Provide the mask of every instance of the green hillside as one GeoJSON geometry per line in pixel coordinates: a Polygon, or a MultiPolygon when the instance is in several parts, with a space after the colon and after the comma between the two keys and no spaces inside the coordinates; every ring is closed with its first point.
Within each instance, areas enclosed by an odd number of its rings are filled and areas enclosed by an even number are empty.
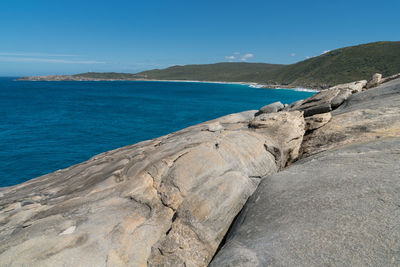
{"type": "Polygon", "coordinates": [[[368,79],[376,72],[381,73],[385,76],[400,73],[400,42],[377,42],[372,43],[337,49],[321,55],[290,65],[285,65],[261,63],[246,63],[240,62],[177,66],[161,69],[150,70],[135,74],[119,73],[88,73],[75,75],[82,77],[100,79],[139,79],[176,80],[192,80],[215,81],[240,82],[253,82],[269,84],[310,87],[315,88],[325,88],[336,84],[354,81],[364,79],[368,79]]]}
{"type": "Polygon", "coordinates": [[[270,77],[272,73],[283,68],[285,65],[261,63],[255,63],[234,62],[230,63],[221,63],[211,64],[195,65],[175,66],[164,69],[159,69],[142,72],[138,74],[149,79],[155,79],[188,80],[220,81],[242,82],[245,81],[260,82],[265,81],[264,77],[270,77]]]}
{"type": "Polygon", "coordinates": [[[337,49],[322,55],[299,62],[295,64],[289,65],[275,73],[270,77],[270,81],[282,84],[290,84],[308,86],[329,86],[341,83],[364,79],[368,79],[376,72],[381,73],[385,76],[395,74],[400,72],[400,42],[377,42],[367,44],[337,49]]]}

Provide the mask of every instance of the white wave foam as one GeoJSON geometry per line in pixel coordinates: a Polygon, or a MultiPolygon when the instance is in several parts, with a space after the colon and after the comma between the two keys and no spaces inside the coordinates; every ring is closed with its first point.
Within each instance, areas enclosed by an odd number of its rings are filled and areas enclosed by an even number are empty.
{"type": "Polygon", "coordinates": [[[256,84],[250,84],[249,87],[254,88],[262,88],[263,86],[264,85],[256,84]]]}
{"type": "Polygon", "coordinates": [[[314,89],[300,88],[294,88],[295,91],[311,92],[319,92],[319,90],[314,89]]]}

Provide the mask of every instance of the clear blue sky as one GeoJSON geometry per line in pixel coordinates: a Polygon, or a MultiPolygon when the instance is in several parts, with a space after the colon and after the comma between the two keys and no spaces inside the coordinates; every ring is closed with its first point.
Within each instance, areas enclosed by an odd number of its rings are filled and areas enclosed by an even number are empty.
{"type": "Polygon", "coordinates": [[[191,1],[159,0],[155,1],[91,0],[1,0],[0,5],[0,76],[58,74],[67,74],[91,71],[135,72],[148,69],[166,67],[178,64],[193,64],[237,61],[279,63],[293,63],[335,48],[382,40],[400,41],[400,0],[371,1],[367,0],[291,1],[281,0],[267,1],[201,0],[191,1]]]}

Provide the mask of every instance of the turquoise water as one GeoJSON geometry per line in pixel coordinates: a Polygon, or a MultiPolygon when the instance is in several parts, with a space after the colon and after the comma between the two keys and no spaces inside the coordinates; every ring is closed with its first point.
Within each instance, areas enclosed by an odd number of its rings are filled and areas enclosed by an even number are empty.
{"type": "Polygon", "coordinates": [[[259,108],[264,105],[277,101],[288,103],[311,96],[314,93],[280,89],[278,90],[252,88],[246,85],[180,82],[117,82],[41,82],[15,81],[11,78],[0,78],[0,187],[17,184],[41,175],[82,162],[99,153],[160,136],[176,131],[191,125],[232,113],[259,108]]]}

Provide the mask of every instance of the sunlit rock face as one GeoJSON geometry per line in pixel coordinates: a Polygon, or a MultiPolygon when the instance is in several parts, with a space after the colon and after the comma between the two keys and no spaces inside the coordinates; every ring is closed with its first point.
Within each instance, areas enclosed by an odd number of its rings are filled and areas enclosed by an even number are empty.
{"type": "Polygon", "coordinates": [[[254,122],[254,110],[224,117],[213,121],[194,126],[166,136],[100,154],[85,162],[0,191],[1,204],[0,219],[0,263],[9,266],[53,266],[57,265],[82,266],[205,266],[209,263],[233,220],[259,183],[260,178],[275,172],[298,155],[304,132],[304,120],[301,112],[286,112],[281,115],[263,119],[258,126],[249,127],[250,121],[254,122]],[[272,145],[279,154],[279,158],[268,149],[272,145]]]}
{"type": "MultiPolygon", "coordinates": [[[[257,189],[246,204],[228,234],[226,242],[214,258],[210,266],[359,266],[400,266],[399,246],[400,234],[400,166],[399,162],[400,148],[400,78],[352,95],[339,107],[331,112],[306,117],[306,132],[301,150],[301,159],[280,172],[263,178],[257,189]]],[[[334,91],[312,97],[316,102],[305,100],[314,111],[318,109],[315,103],[322,100],[322,106],[327,107],[334,91]]]]}

